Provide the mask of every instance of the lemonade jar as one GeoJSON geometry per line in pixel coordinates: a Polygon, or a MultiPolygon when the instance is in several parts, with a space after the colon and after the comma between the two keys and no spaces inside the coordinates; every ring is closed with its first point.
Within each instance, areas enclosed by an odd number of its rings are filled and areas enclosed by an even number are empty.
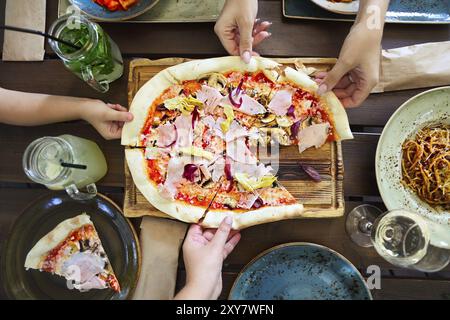
{"type": "Polygon", "coordinates": [[[95,197],[97,193],[97,189],[95,183],[105,176],[107,169],[106,159],[97,144],[89,140],[70,135],[62,135],[58,137],[43,137],[32,142],[25,151],[23,158],[23,167],[26,174],[32,181],[42,184],[52,190],[66,190],[71,197],[76,200],[88,200],[95,197]],[[86,188],[87,192],[80,192],[81,188],[86,188]]]}
{"type": "Polygon", "coordinates": [[[63,16],[54,22],[50,29],[50,33],[55,37],[81,48],[77,49],[55,40],[49,39],[49,43],[53,50],[63,61],[65,66],[76,75],[87,83],[93,88],[104,93],[109,90],[109,84],[122,76],[123,72],[123,60],[119,48],[114,42],[103,30],[99,25],[90,21],[84,16],[79,14],[75,15],[67,15],[63,16]]]}

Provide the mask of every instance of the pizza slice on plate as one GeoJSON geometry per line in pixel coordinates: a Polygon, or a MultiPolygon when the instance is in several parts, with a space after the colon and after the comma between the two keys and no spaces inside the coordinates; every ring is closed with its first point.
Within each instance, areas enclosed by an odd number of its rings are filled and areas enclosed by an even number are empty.
{"type": "Polygon", "coordinates": [[[25,263],[25,269],[34,269],[62,276],[72,283],[73,287],[83,292],[93,289],[101,289],[110,288],[116,292],[120,292],[120,286],[94,225],[87,214],[82,214],[73,218],[65,220],[58,225],[50,232],[38,241],[27,255],[25,263]]]}
{"type": "Polygon", "coordinates": [[[345,110],[332,92],[321,96],[317,95],[318,86],[306,73],[289,68],[282,69],[279,64],[269,59],[255,58],[248,64],[244,64],[237,56],[193,61],[168,68],[160,72],[142,87],[136,95],[130,108],[135,117],[134,121],[125,125],[122,135],[122,144],[126,146],[126,159],[135,184],[148,201],[158,209],[180,220],[188,222],[199,222],[208,227],[217,227],[225,214],[233,214],[235,228],[243,228],[251,225],[299,216],[304,209],[291,194],[277,183],[276,174],[271,167],[260,162],[258,148],[270,146],[276,143],[282,146],[298,145],[299,153],[311,147],[319,148],[327,142],[352,138],[345,110]]]}

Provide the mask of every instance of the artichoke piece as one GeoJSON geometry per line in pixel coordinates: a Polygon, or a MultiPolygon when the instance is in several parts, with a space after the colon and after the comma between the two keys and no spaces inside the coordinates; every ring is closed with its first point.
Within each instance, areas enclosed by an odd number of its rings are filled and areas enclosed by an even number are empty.
{"type": "Polygon", "coordinates": [[[270,123],[276,119],[276,118],[275,114],[269,113],[267,113],[261,120],[261,122],[266,124],[270,123]]]}
{"type": "Polygon", "coordinates": [[[292,144],[292,142],[289,136],[289,135],[284,129],[280,128],[260,128],[261,137],[260,138],[259,142],[262,144],[266,144],[270,143],[272,139],[284,146],[288,146],[292,144]]]}
{"type": "Polygon", "coordinates": [[[235,178],[242,187],[246,190],[252,192],[255,190],[272,186],[272,185],[277,179],[276,177],[272,175],[268,175],[261,177],[258,179],[252,178],[247,175],[249,174],[241,173],[235,173],[235,178]]]}
{"type": "Polygon", "coordinates": [[[276,117],[276,121],[279,126],[285,128],[292,126],[293,122],[291,118],[287,116],[278,116],[280,117],[276,117]]]}
{"type": "Polygon", "coordinates": [[[228,82],[225,76],[219,73],[209,73],[199,78],[198,80],[206,80],[208,86],[215,88],[219,90],[226,88],[228,82]]]}
{"type": "Polygon", "coordinates": [[[227,104],[224,108],[224,114],[226,115],[227,119],[221,123],[221,128],[223,132],[223,133],[227,133],[231,124],[235,117],[233,109],[229,106],[227,104]]]}

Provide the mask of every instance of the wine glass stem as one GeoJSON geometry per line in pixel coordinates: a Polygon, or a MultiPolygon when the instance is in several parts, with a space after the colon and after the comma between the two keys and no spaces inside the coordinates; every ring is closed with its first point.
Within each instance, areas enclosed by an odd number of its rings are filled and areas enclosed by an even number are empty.
{"type": "Polygon", "coordinates": [[[373,223],[365,219],[361,221],[360,220],[359,227],[360,231],[366,234],[370,234],[373,226],[373,223]]]}

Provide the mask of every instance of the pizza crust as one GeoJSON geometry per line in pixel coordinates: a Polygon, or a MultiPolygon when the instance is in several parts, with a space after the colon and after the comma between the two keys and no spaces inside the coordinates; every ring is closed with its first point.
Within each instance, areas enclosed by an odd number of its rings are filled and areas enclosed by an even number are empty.
{"type": "Polygon", "coordinates": [[[237,213],[230,210],[210,211],[206,214],[205,218],[201,223],[202,226],[206,228],[217,228],[227,215],[233,216],[233,221],[232,228],[235,230],[241,230],[248,227],[260,224],[300,217],[304,210],[303,204],[293,204],[291,205],[287,205],[276,207],[267,207],[259,209],[241,212],[237,213]]]}
{"type": "Polygon", "coordinates": [[[125,123],[122,131],[121,144],[127,146],[140,146],[140,137],[142,129],[146,123],[149,112],[154,100],[160,96],[167,88],[177,83],[165,69],[157,74],[150,80],[136,93],[129,110],[134,116],[133,122],[125,123]]]}
{"type": "Polygon", "coordinates": [[[193,206],[182,202],[162,197],[157,187],[153,182],[149,180],[146,169],[145,162],[144,149],[126,149],[125,152],[126,159],[135,184],[138,189],[151,204],[157,209],[171,216],[176,219],[189,223],[197,223],[205,213],[205,209],[200,207],[193,206]]]}
{"type": "Polygon", "coordinates": [[[314,92],[318,91],[318,84],[305,73],[301,71],[298,71],[290,67],[288,67],[284,69],[284,75],[279,82],[287,81],[288,82],[292,82],[304,89],[314,92]]]}
{"type": "Polygon", "coordinates": [[[84,225],[88,224],[92,224],[92,222],[87,214],[84,213],[73,218],[65,220],[59,224],[50,232],[38,241],[30,251],[27,255],[24,265],[26,269],[40,269],[41,262],[42,262],[48,252],[57,246],[68,237],[69,234],[74,230],[78,229],[84,225]]]}
{"type": "Polygon", "coordinates": [[[281,65],[272,60],[259,57],[253,57],[249,64],[244,63],[240,57],[236,56],[226,56],[228,57],[223,57],[200,60],[194,60],[178,65],[173,66],[166,69],[171,76],[178,82],[196,79],[213,72],[221,73],[230,71],[253,72],[260,70],[267,70],[269,78],[274,78],[274,75],[269,70],[276,72],[275,69],[281,65]]]}
{"type": "Polygon", "coordinates": [[[333,92],[326,92],[322,97],[325,101],[328,108],[329,113],[332,114],[334,122],[334,128],[338,136],[338,140],[346,140],[354,138],[352,133],[350,127],[347,114],[344,107],[340,101],[333,92]]]}

